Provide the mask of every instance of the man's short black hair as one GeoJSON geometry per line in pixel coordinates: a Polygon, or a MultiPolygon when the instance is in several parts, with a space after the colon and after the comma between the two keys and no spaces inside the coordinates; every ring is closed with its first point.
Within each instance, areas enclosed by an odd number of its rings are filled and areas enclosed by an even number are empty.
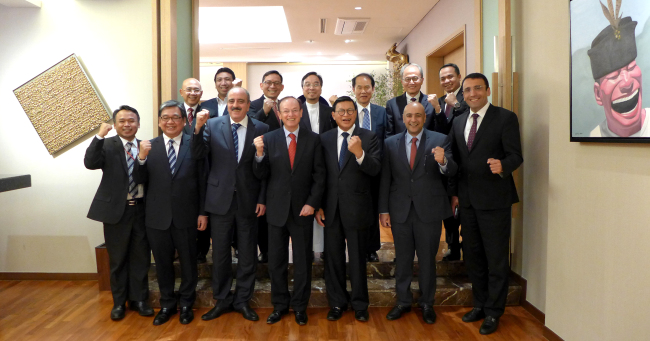
{"type": "Polygon", "coordinates": [[[279,76],[281,80],[281,84],[283,82],[283,78],[281,74],[276,70],[271,70],[264,73],[263,77],[262,82],[264,82],[266,77],[272,74],[275,74],[279,76]]]}
{"type": "Polygon", "coordinates": [[[347,96],[341,96],[333,103],[332,110],[335,112],[338,104],[344,102],[352,102],[354,105],[355,111],[356,109],[356,103],[351,97],[347,96]]]}
{"type": "Polygon", "coordinates": [[[453,67],[456,73],[456,75],[460,75],[460,70],[458,66],[456,64],[452,63],[448,63],[444,65],[438,70],[440,71],[444,68],[449,67],[453,67]]]}
{"type": "Polygon", "coordinates": [[[170,100],[165,102],[160,106],[158,114],[158,117],[161,117],[161,114],[164,109],[172,107],[176,107],[179,108],[180,112],[182,118],[186,119],[187,117],[186,111],[184,107],[183,103],[179,102],[175,100],[170,100]]]}
{"type": "Polygon", "coordinates": [[[216,82],[217,76],[219,73],[226,72],[230,74],[232,76],[233,80],[233,82],[236,78],[235,74],[233,70],[227,67],[221,67],[223,68],[219,68],[215,74],[214,79],[215,84],[216,82]]]}
{"type": "Polygon", "coordinates": [[[472,74],[468,74],[463,80],[463,84],[460,88],[464,88],[464,84],[465,80],[470,79],[483,79],[485,83],[486,89],[490,88],[489,87],[489,83],[487,77],[481,73],[470,73],[472,74]]]}
{"type": "Polygon", "coordinates": [[[312,75],[317,76],[320,82],[321,86],[323,85],[323,80],[321,76],[316,72],[315,72],[311,71],[313,72],[308,72],[308,73],[304,75],[301,81],[301,87],[304,87],[304,83],[305,79],[312,75]]]}
{"type": "Polygon", "coordinates": [[[138,122],[140,121],[140,117],[138,111],[134,108],[127,105],[121,105],[121,106],[113,111],[113,122],[116,123],[116,116],[118,112],[124,110],[129,111],[134,113],[137,117],[138,122]]]}
{"type": "Polygon", "coordinates": [[[371,75],[367,73],[361,73],[352,78],[352,88],[354,89],[356,85],[356,79],[361,76],[365,76],[369,78],[371,82],[372,87],[374,90],[375,85],[375,81],[372,75],[371,75]]]}

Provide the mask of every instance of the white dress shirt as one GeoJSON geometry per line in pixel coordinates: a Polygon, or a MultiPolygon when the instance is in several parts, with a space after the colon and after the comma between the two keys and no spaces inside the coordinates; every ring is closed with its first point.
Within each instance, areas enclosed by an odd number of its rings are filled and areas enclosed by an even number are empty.
{"type": "MultiPolygon", "coordinates": [[[[343,138],[342,133],[347,131],[344,131],[339,127],[337,129],[337,152],[338,150],[337,156],[337,160],[339,160],[341,152],[342,142],[343,144],[343,138]]],[[[350,135],[348,135],[347,140],[348,145],[349,147],[349,142],[356,125],[354,123],[351,128],[346,132],[350,135]]],[[[355,158],[358,164],[361,165],[365,156],[365,151],[363,151],[363,153],[361,157],[357,159],[355,158]]],[[[352,153],[349,151],[348,149],[348,153],[352,153]]]]}
{"type": "Polygon", "coordinates": [[[363,108],[367,109],[368,113],[367,113],[369,120],[370,128],[368,129],[372,131],[372,125],[371,106],[369,102],[366,108],[359,103],[357,103],[357,110],[358,117],[359,119],[357,120],[360,125],[360,127],[363,127],[364,117],[363,108]]]}
{"type": "Polygon", "coordinates": [[[415,98],[416,102],[420,103],[420,95],[422,94],[418,93],[416,97],[413,97],[409,95],[409,94],[405,92],[407,101],[407,105],[409,103],[411,103],[411,98],[415,98]]]}
{"type": "Polygon", "coordinates": [[[218,96],[216,97],[218,104],[218,111],[217,116],[223,116],[224,114],[224,112],[227,106],[227,103],[225,99],[223,100],[219,97],[218,96]]]}
{"type": "Polygon", "coordinates": [[[248,115],[244,115],[244,118],[239,122],[234,122],[231,116],[230,121],[230,131],[232,131],[232,124],[238,123],[242,125],[237,129],[238,141],[238,157],[237,162],[239,162],[242,156],[245,144],[245,139],[247,130],[248,120],[248,115]]]}
{"type": "Polygon", "coordinates": [[[307,111],[309,111],[307,113],[303,113],[304,116],[305,114],[309,115],[309,117],[312,130],[314,132],[318,134],[319,132],[319,109],[320,105],[318,102],[314,104],[309,104],[311,103],[306,102],[307,111]]]}
{"type": "MultiPolygon", "coordinates": [[[[464,133],[464,135],[466,143],[467,143],[472,124],[473,124],[473,120],[472,116],[475,112],[474,112],[470,110],[465,128],[464,133]]],[[[476,114],[480,115],[477,118],[477,128],[476,132],[478,132],[479,128],[488,108],[490,104],[489,102],[477,112],[476,113],[476,114]]]]}

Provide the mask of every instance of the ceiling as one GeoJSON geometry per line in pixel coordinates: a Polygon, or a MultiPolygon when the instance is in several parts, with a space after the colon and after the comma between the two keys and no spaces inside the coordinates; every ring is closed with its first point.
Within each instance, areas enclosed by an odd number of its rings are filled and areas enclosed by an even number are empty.
{"type": "MultiPolygon", "coordinates": [[[[312,63],[340,61],[385,61],[385,52],[395,43],[399,43],[414,28],[439,0],[412,0],[407,2],[391,0],[334,0],[324,1],[302,0],[246,0],[246,6],[283,6],[286,15],[292,43],[200,44],[200,63],[221,62],[305,62],[312,63]],[[363,34],[335,35],[334,30],[337,18],[371,18],[363,34]],[[320,34],[320,18],[327,18],[326,33],[320,34]],[[345,39],[353,39],[351,43],[345,43],[345,39]],[[354,9],[362,6],[361,10],[354,9]]],[[[232,0],[200,0],[200,7],[230,7],[241,6],[242,1],[232,0]]],[[[260,29],[260,34],[273,34],[273,19],[268,19],[260,29]]],[[[236,27],[223,27],[223,31],[214,34],[236,34],[236,27]]],[[[241,26],[254,24],[245,18],[241,18],[241,26]]]]}

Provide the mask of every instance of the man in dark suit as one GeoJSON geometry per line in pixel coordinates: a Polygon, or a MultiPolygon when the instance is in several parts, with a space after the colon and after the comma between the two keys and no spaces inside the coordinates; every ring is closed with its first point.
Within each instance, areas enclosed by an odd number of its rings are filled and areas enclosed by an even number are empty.
{"type": "Polygon", "coordinates": [[[217,97],[208,100],[201,103],[201,108],[209,110],[211,118],[226,115],[228,115],[227,103],[226,98],[228,92],[235,86],[234,82],[236,78],[233,70],[227,67],[222,67],[217,70],[214,77],[215,87],[218,93],[217,97]]]}
{"type": "Polygon", "coordinates": [[[254,112],[254,118],[269,125],[269,130],[271,131],[281,128],[282,123],[279,111],[278,100],[280,94],[284,88],[282,75],[276,70],[267,71],[263,76],[262,83],[259,84],[264,94],[259,98],[251,102],[251,112],[254,112]]]}
{"type": "MultiPolygon", "coordinates": [[[[428,96],[428,101],[434,108],[436,114],[444,113],[447,120],[447,125],[445,131],[440,131],[447,135],[451,129],[454,119],[463,113],[469,108],[465,102],[460,84],[461,79],[460,70],[456,64],[450,63],[442,66],[439,71],[441,85],[446,93],[443,97],[439,98],[434,94],[428,96]]],[[[454,215],[444,220],[445,233],[448,246],[448,250],[442,260],[451,261],[460,260],[461,252],[461,246],[459,240],[459,231],[460,221],[458,216],[454,215]]],[[[446,189],[448,183],[447,179],[442,179],[446,189]]],[[[429,127],[430,130],[435,127],[429,127]]]]}
{"type": "Polygon", "coordinates": [[[470,110],[456,118],[449,136],[453,142],[459,169],[457,177],[450,179],[450,192],[452,196],[452,209],[460,204],[460,216],[463,232],[463,252],[469,277],[471,281],[474,300],[474,309],[462,317],[464,322],[473,322],[485,318],[480,330],[480,334],[489,334],[496,331],[500,317],[504,311],[508,292],[509,260],[509,240],[511,228],[511,205],[519,201],[512,174],[523,162],[518,121],[516,114],[508,110],[490,105],[487,98],[490,94],[489,82],[483,74],[473,73],[463,79],[464,96],[470,110]]]}
{"type": "Polygon", "coordinates": [[[386,105],[386,110],[389,123],[393,128],[392,134],[398,134],[404,132],[406,129],[402,118],[404,109],[407,103],[418,102],[422,104],[425,110],[426,115],[425,126],[434,131],[443,132],[446,128],[446,120],[443,114],[435,114],[432,106],[427,102],[428,97],[420,91],[424,79],[422,68],[417,64],[407,64],[402,67],[400,75],[404,91],[402,95],[393,98],[388,101],[386,105]]]}
{"type": "Polygon", "coordinates": [[[403,313],[411,310],[412,296],[410,288],[413,272],[413,260],[416,251],[420,270],[418,276],[421,295],[418,302],[425,322],[431,324],[435,322],[436,316],[433,307],[436,288],[436,256],[439,244],[443,220],[451,215],[451,208],[441,180],[441,176],[453,176],[457,170],[457,165],[452,158],[451,145],[449,138],[443,134],[423,129],[425,118],[424,107],[418,102],[406,104],[403,117],[407,131],[385,140],[380,191],[379,208],[382,225],[391,227],[395,243],[396,261],[395,277],[396,283],[397,304],[387,315],[388,321],[400,318],[403,313]]]}
{"type": "Polygon", "coordinates": [[[294,309],[296,323],[304,326],[307,322],[306,310],[311,291],[311,260],[314,214],[320,207],[324,188],[325,172],[319,135],[304,128],[300,128],[300,121],[302,114],[299,101],[292,97],[285,97],[280,103],[283,127],[254,140],[256,151],[255,174],[258,178],[267,180],[267,220],[269,224],[269,272],[271,279],[271,299],[274,309],[266,321],[269,325],[281,320],[282,315],[287,314],[290,306],[294,309]],[[294,295],[290,296],[288,288],[288,245],[291,236],[294,266],[294,295]]]}
{"type": "Polygon", "coordinates": [[[229,115],[218,117],[208,120],[210,114],[206,110],[199,112],[195,133],[192,137],[192,156],[199,159],[209,156],[211,164],[206,195],[205,210],[210,213],[211,235],[213,243],[213,263],[212,282],[213,296],[217,302],[214,308],[202,316],[202,320],[211,320],[235,309],[242,314],[245,319],[256,321],[260,318],[248,304],[253,295],[257,262],[257,218],[265,213],[265,185],[253,175],[254,154],[253,139],[267,132],[269,126],[246,115],[250,104],[250,96],[246,89],[237,87],[230,90],[227,96],[229,115]],[[233,278],[232,271],[231,243],[234,233],[238,235],[239,258],[235,294],[230,293],[233,278]]]}
{"type": "Polygon", "coordinates": [[[181,266],[180,303],[181,309],[180,320],[181,324],[189,324],[194,318],[192,309],[196,296],[196,287],[198,280],[196,257],[196,230],[205,230],[208,220],[203,208],[205,200],[205,181],[204,160],[193,159],[190,149],[190,135],[182,133],[186,120],[184,105],[174,100],[163,103],[159,110],[159,126],[164,134],[152,140],[142,140],[135,172],[137,178],[146,184],[145,221],[148,239],[156,262],[156,271],[161,294],[160,301],[161,309],[154,319],[153,325],[165,324],[177,310],[177,301],[174,291],[175,279],[174,266],[175,250],[181,266]]]}
{"type": "Polygon", "coordinates": [[[111,320],[124,319],[126,302],[129,298],[129,308],[137,311],[143,316],[152,316],[154,312],[147,302],[149,293],[148,286],[148,272],[150,265],[150,250],[145,230],[143,198],[144,190],[142,185],[136,183],[133,173],[139,142],[134,138],[139,126],[140,115],[134,108],[124,105],[113,111],[113,119],[117,136],[106,138],[107,133],[113,128],[107,123],[102,123],[97,134],[86,151],[83,164],[89,169],[101,169],[103,173],[100,184],[87,215],[90,219],[103,222],[105,243],[109,255],[110,273],[110,283],[114,304],[111,313],[111,320]]]}
{"type": "Polygon", "coordinates": [[[338,128],[321,134],[321,142],[327,171],[326,196],[323,201],[324,210],[320,209],[315,217],[320,225],[325,227],[325,250],[327,257],[325,261],[325,277],[330,308],[327,319],[333,321],[340,319],[349,302],[355,311],[355,319],[367,323],[369,315],[367,310],[369,303],[366,269],[366,255],[367,231],[378,219],[373,206],[372,191],[374,177],[379,173],[381,166],[378,137],[372,132],[359,127],[355,124],[357,113],[356,105],[350,97],[344,96],[335,101],[333,109],[338,128]],[[346,239],[349,258],[350,278],[352,295],[348,295],[346,281],[346,239]]]}

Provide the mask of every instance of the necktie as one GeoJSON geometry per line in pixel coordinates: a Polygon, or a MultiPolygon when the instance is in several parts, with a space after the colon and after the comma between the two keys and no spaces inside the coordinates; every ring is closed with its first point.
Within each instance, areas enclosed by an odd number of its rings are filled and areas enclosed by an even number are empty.
{"type": "Polygon", "coordinates": [[[415,102],[416,100],[415,96],[414,98],[413,96],[410,100],[411,102],[415,102]]]}
{"type": "Polygon", "coordinates": [[[468,150],[470,150],[471,152],[473,142],[474,142],[475,137],[477,130],[477,119],[479,115],[475,113],[476,114],[472,114],[473,122],[471,127],[470,130],[467,143],[468,150]]]}
{"type": "Polygon", "coordinates": [[[340,151],[339,160],[339,171],[343,168],[345,160],[348,150],[348,143],[347,138],[349,135],[349,133],[345,132],[344,131],[341,135],[343,136],[343,140],[340,151]]]}
{"type": "Polygon", "coordinates": [[[170,139],[168,145],[169,143],[168,153],[169,167],[170,165],[171,174],[173,175],[175,171],[176,155],[174,147],[174,140],[170,139]]]}
{"type": "Polygon", "coordinates": [[[191,125],[193,121],[194,117],[193,114],[194,109],[192,108],[188,108],[188,117],[189,125],[191,125]]]}
{"type": "Polygon", "coordinates": [[[369,113],[367,108],[363,108],[362,113],[363,111],[363,123],[362,128],[369,130],[371,130],[370,124],[370,120],[369,113]]]}
{"type": "Polygon", "coordinates": [[[232,131],[234,146],[235,157],[236,161],[239,161],[238,148],[239,150],[238,143],[238,136],[237,131],[240,126],[241,128],[241,124],[235,123],[233,123],[232,126],[232,131]]]}
{"type": "Polygon", "coordinates": [[[274,101],[273,108],[273,110],[281,126],[283,125],[277,104],[277,101],[274,101]]]}
{"type": "Polygon", "coordinates": [[[132,175],[134,167],[134,164],[135,160],[132,153],[133,143],[131,142],[126,142],[127,163],[129,183],[128,191],[132,198],[136,198],[135,197],[137,193],[137,187],[135,183],[132,175]]]}
{"type": "Polygon", "coordinates": [[[290,133],[289,136],[291,139],[288,150],[290,159],[291,169],[293,169],[294,162],[297,144],[296,141],[296,136],[292,133],[290,133]]]}
{"type": "Polygon", "coordinates": [[[449,119],[450,115],[452,111],[452,106],[447,103],[445,103],[445,114],[447,119],[449,119]]]}
{"type": "Polygon", "coordinates": [[[414,167],[414,164],[416,156],[417,150],[417,146],[416,144],[418,139],[415,137],[414,136],[411,140],[411,146],[410,161],[410,165],[411,171],[414,167]]]}

